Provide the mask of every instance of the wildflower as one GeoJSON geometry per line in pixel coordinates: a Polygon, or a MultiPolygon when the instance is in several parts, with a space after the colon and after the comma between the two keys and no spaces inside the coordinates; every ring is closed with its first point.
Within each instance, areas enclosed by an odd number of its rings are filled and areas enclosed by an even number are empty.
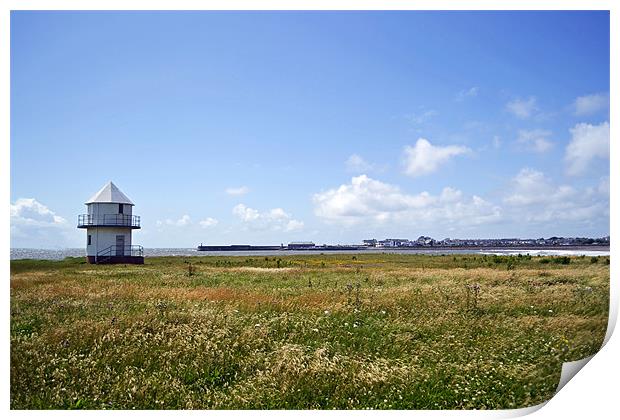
{"type": "Polygon", "coordinates": [[[261,325],[262,324],[258,323],[254,325],[256,326],[255,327],[257,328],[261,326],[261,325]]]}
{"type": "Polygon", "coordinates": [[[553,313],[553,310],[551,309],[548,310],[549,313],[553,313]]]}
{"type": "Polygon", "coordinates": [[[325,315],[329,315],[330,313],[330,311],[329,310],[325,310],[324,313],[325,315]]]}

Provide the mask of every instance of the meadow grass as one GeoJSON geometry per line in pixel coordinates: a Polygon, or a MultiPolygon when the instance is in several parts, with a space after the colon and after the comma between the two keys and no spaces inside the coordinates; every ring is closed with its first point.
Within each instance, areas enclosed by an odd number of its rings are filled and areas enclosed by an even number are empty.
{"type": "Polygon", "coordinates": [[[517,256],[448,255],[444,256],[365,254],[264,257],[174,257],[146,258],[145,265],[88,265],[80,258],[51,261],[16,260],[11,262],[11,409],[65,408],[70,409],[281,409],[471,409],[516,408],[535,405],[551,398],[558,384],[562,363],[592,355],[600,348],[607,326],[609,295],[609,258],[564,258],[517,256]]]}

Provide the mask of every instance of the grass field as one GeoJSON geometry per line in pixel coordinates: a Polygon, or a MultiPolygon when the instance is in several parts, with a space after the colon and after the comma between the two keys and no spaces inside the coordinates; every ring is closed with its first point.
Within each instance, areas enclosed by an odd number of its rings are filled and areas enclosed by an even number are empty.
{"type": "Polygon", "coordinates": [[[365,254],[268,257],[175,257],[147,258],[145,266],[93,266],[76,257],[55,261],[11,261],[11,408],[142,409],[265,408],[318,409],[329,408],[422,409],[517,408],[538,404],[552,397],[560,377],[561,363],[589,356],[600,348],[607,326],[609,291],[609,257],[505,257],[474,255],[444,256],[365,254]]]}

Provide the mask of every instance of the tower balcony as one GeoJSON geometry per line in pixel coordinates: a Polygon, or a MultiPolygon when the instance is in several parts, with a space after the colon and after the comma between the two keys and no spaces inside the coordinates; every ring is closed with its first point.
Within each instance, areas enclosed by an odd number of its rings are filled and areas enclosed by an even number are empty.
{"type": "Polygon", "coordinates": [[[78,221],[77,228],[100,227],[125,227],[133,229],[140,229],[140,216],[120,214],[109,214],[97,215],[83,214],[78,216],[78,221]]]}

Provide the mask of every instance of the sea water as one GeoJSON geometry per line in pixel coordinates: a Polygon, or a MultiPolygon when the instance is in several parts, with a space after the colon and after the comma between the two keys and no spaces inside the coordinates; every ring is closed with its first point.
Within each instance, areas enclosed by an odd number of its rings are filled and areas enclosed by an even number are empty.
{"type": "MultiPolygon", "coordinates": [[[[401,254],[422,254],[435,255],[464,254],[509,255],[528,254],[534,256],[610,256],[609,247],[589,247],[576,249],[526,249],[484,248],[430,249],[371,249],[351,251],[293,251],[289,250],[257,251],[198,251],[193,248],[144,248],[144,257],[167,256],[267,256],[290,255],[316,255],[322,253],[326,255],[337,254],[374,254],[378,253],[401,254]]],[[[85,248],[47,249],[21,248],[10,248],[10,260],[22,259],[62,260],[67,257],[85,257],[85,248]]]]}

